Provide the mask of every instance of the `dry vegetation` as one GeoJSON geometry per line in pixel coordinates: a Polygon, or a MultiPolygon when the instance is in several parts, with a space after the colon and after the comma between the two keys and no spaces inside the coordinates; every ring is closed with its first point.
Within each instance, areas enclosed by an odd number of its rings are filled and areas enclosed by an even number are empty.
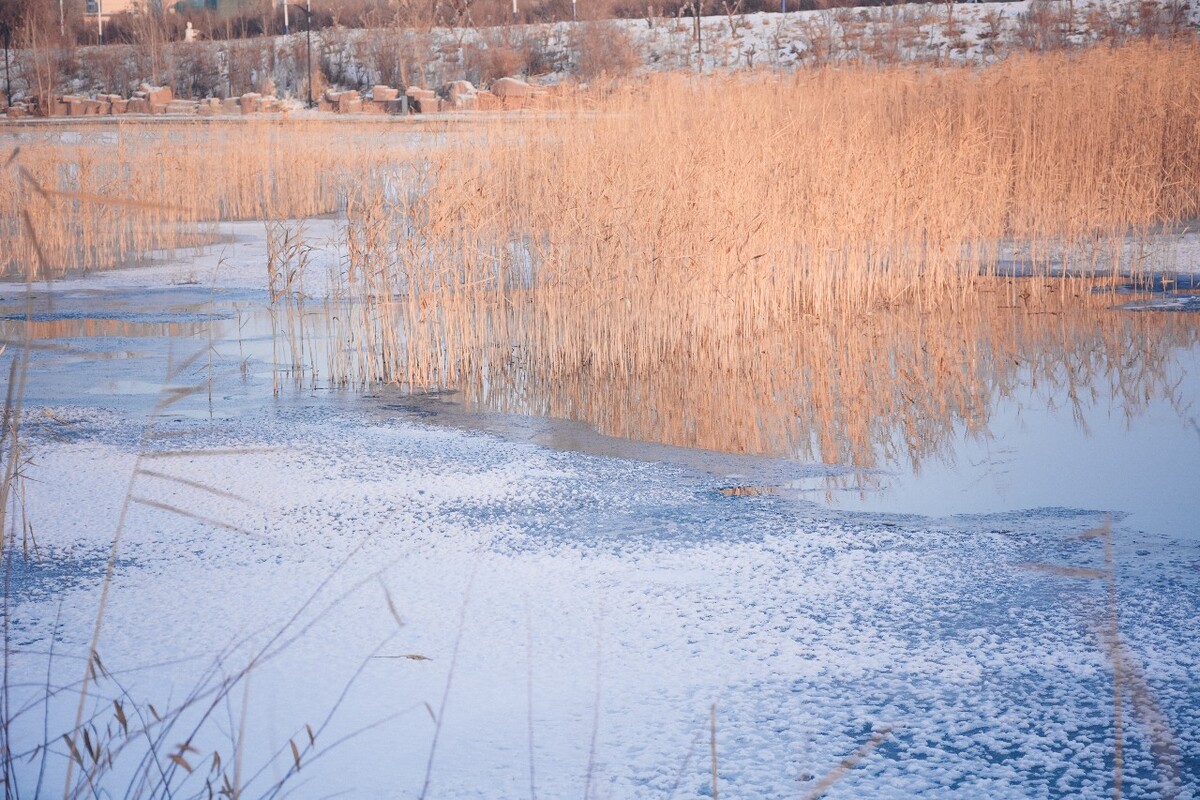
{"type": "Polygon", "coordinates": [[[5,179],[0,186],[0,229],[9,245],[0,254],[0,273],[21,274],[32,267],[36,280],[74,270],[93,270],[126,264],[156,250],[199,245],[208,239],[205,222],[223,219],[269,219],[318,215],[340,210],[348,181],[368,176],[373,168],[402,159],[407,149],[393,137],[381,137],[370,129],[351,130],[334,122],[309,122],[299,127],[284,120],[257,120],[214,128],[204,123],[157,124],[133,121],[87,128],[60,138],[59,132],[31,137],[4,155],[5,179]],[[25,214],[37,221],[37,244],[44,256],[39,259],[25,214]]]}
{"type": "Polygon", "coordinates": [[[326,364],[310,364],[336,383],[391,381],[414,387],[459,387],[491,402],[591,420],[612,433],[720,449],[772,451],[771,441],[807,453],[814,435],[823,458],[862,460],[880,418],[905,420],[907,447],[920,457],[956,419],[971,425],[986,406],[985,396],[1040,352],[1064,359],[1044,369],[1087,369],[1133,350],[1146,358],[1114,376],[1118,386],[1145,381],[1157,363],[1151,341],[1192,341],[1194,330],[1138,319],[1102,325],[1087,277],[1109,273],[1123,261],[1127,235],[1200,214],[1200,49],[1141,45],[1123,49],[1012,60],[987,70],[918,71],[913,69],[820,71],[783,79],[661,79],[606,100],[607,114],[571,114],[527,124],[524,137],[497,136],[490,146],[439,154],[407,192],[388,194],[367,182],[348,204],[348,269],[337,277],[324,315],[340,347],[326,364]],[[1000,256],[1016,250],[1033,273],[1067,272],[1081,277],[1049,285],[993,277],[1000,256]],[[1025,308],[1058,313],[1070,308],[1081,325],[1064,336],[1054,317],[1031,317],[1025,308]]]}
{"type": "Polygon", "coordinates": [[[481,404],[586,419],[611,434],[721,450],[796,454],[868,464],[882,451],[922,459],[936,453],[956,426],[980,427],[990,400],[1030,368],[1054,386],[1074,386],[1081,370],[1109,371],[1114,391],[1131,399],[1162,384],[1162,348],[1191,345],[1196,331],[1186,322],[1108,314],[1090,279],[1128,261],[1127,237],[1200,212],[1200,48],[1146,44],[1014,59],[987,69],[855,68],[736,78],[669,76],[599,94],[560,98],[561,114],[484,122],[433,151],[409,152],[387,124],[279,120],[221,124],[119,124],[73,144],[36,141],[23,145],[0,201],[0,218],[14,237],[7,263],[34,263],[19,212],[36,214],[43,248],[55,270],[116,265],[156,248],[191,244],[218,218],[285,219],[346,209],[345,268],[330,276],[329,298],[319,310],[306,300],[324,275],[305,276],[306,243],[287,227],[271,227],[271,295],[276,308],[281,363],[344,386],[389,381],[415,388],[456,387],[481,404]],[[1076,281],[1005,280],[991,275],[1014,252],[1032,273],[1071,272],[1076,281]],[[336,344],[327,351],[312,344],[328,335],[336,344]]]}
{"type": "MultiPolygon", "coordinates": [[[[606,435],[692,448],[817,460],[866,467],[949,458],[960,434],[985,435],[996,400],[1032,383],[1051,404],[1068,407],[1081,423],[1107,402],[1133,417],[1158,397],[1180,402],[1169,367],[1176,351],[1197,346],[1200,330],[1186,315],[1114,313],[1109,281],[982,278],[965,299],[939,310],[904,303],[863,315],[804,316],[777,331],[728,343],[721,353],[679,351],[637,371],[590,361],[573,370],[541,371],[516,347],[507,359],[502,339],[479,355],[453,385],[468,404],[480,408],[585,421],[606,435]]],[[[280,359],[290,373],[329,376],[345,384],[383,367],[379,357],[401,347],[367,303],[333,304],[303,312],[293,295],[279,307],[280,359]],[[323,343],[331,333],[339,350],[323,343]]],[[[519,309],[502,316],[510,332],[521,324],[519,309]]],[[[278,242],[294,248],[297,236],[280,231],[278,242]]]]}
{"type": "MultiPolygon", "coordinates": [[[[230,124],[113,125],[68,144],[37,138],[6,155],[0,217],[6,267],[32,263],[27,279],[122,263],[154,249],[197,243],[207,221],[225,218],[282,219],[346,210],[346,261],[321,309],[306,301],[307,245],[288,225],[269,225],[269,285],[279,345],[297,367],[349,386],[387,380],[411,387],[454,387],[481,404],[588,420],[613,435],[740,452],[797,454],[869,465],[879,455],[935,456],[957,429],[982,430],[993,398],[1030,378],[1079,410],[1090,402],[1077,387],[1104,385],[1128,412],[1174,390],[1165,367],[1172,347],[1195,347],[1200,331],[1186,316],[1114,314],[1111,297],[1093,292],[1121,264],[1127,239],[1200,212],[1200,47],[1138,44],[1127,48],[1012,60],[986,70],[851,69],[775,77],[705,79],[667,76],[605,95],[602,114],[589,96],[560,114],[501,123],[437,152],[414,156],[376,125],[279,121],[230,124]],[[1017,251],[1037,278],[998,277],[1001,259],[1017,251]],[[335,343],[322,355],[310,345],[327,336],[335,343]]],[[[164,719],[126,721],[126,690],[114,683],[114,717],[80,718],[64,739],[82,775],[64,794],[81,797],[131,739],[147,736],[151,752],[168,753],[191,708],[226,697],[246,673],[201,686],[164,719]]],[[[21,376],[13,359],[0,442],[5,459],[0,518],[18,484],[21,376]]],[[[1112,588],[1114,708],[1145,693],[1117,640],[1112,588]]],[[[233,797],[242,783],[233,753],[210,768],[233,797]]],[[[80,695],[109,680],[92,643],[80,695]]],[[[290,743],[295,771],[316,745],[309,729],[290,743]]],[[[1110,530],[1104,529],[1107,571],[1083,575],[1115,583],[1110,530]]],[[[191,739],[167,758],[190,776],[191,739]]],[[[5,754],[4,773],[20,758],[47,757],[41,745],[31,753],[5,754]]],[[[121,529],[117,529],[105,583],[110,582],[121,529]]],[[[39,329],[25,325],[24,357],[39,329]]]]}

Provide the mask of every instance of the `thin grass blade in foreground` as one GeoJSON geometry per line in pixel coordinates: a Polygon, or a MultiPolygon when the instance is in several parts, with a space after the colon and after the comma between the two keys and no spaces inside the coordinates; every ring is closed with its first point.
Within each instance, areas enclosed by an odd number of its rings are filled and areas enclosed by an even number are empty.
{"type": "Polygon", "coordinates": [[[1175,798],[1180,790],[1180,752],[1176,737],[1165,715],[1160,708],[1136,658],[1128,649],[1121,637],[1118,612],[1119,604],[1112,518],[1107,515],[1100,526],[1086,531],[1077,538],[1079,542],[1102,541],[1104,569],[1083,568],[1040,563],[1024,564],[1025,568],[1063,577],[1105,581],[1105,620],[1097,636],[1112,669],[1113,759],[1112,797],[1118,800],[1125,795],[1126,699],[1132,701],[1132,710],[1141,724],[1148,741],[1162,797],[1175,798]]]}
{"type": "Polygon", "coordinates": [[[817,782],[805,796],[805,800],[816,800],[864,760],[891,735],[891,729],[884,728],[877,731],[855,751],[844,759],[831,771],[817,782]]]}

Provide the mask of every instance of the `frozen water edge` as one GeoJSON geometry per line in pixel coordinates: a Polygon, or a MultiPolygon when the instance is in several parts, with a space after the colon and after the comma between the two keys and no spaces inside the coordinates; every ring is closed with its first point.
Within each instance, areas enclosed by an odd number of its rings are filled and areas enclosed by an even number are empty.
{"type": "MultiPolygon", "coordinates": [[[[99,652],[133,698],[164,708],[193,688],[220,652],[227,672],[240,667],[300,609],[299,638],[252,672],[248,697],[248,773],[270,764],[252,788],[264,789],[292,763],[286,742],[322,720],[357,670],[363,668],[294,784],[296,796],[415,797],[424,783],[437,716],[443,721],[431,770],[430,797],[540,796],[695,797],[708,791],[708,709],[715,703],[721,790],[737,797],[798,796],[880,727],[894,734],[828,797],[1103,797],[1111,779],[1111,676],[1096,634],[1105,610],[1102,584],[1029,571],[1027,561],[1100,568],[1099,544],[1072,543],[1072,536],[1101,522],[1101,510],[1058,508],[943,518],[830,510],[797,496],[725,497],[714,491],[725,481],[702,465],[556,451],[516,437],[423,424],[420,414],[384,414],[367,398],[306,394],[269,402],[270,386],[257,371],[239,378],[231,352],[219,365],[214,420],[200,397],[155,420],[154,448],[209,450],[212,454],[153,460],[152,470],[239,495],[244,503],[159,477],[140,478],[136,493],[245,530],[239,533],[146,506],[135,506],[123,540],[99,652]],[[386,722],[336,748],[332,743],[381,720],[386,722]]],[[[162,369],[161,342],[72,342],[77,353],[36,353],[28,414],[33,459],[27,503],[49,566],[14,564],[10,593],[14,707],[41,694],[58,605],[53,683],[68,684],[81,678],[107,553],[162,369]]],[[[1166,539],[1117,522],[1122,631],[1174,729],[1182,759],[1182,797],[1195,797],[1200,775],[1199,545],[1166,539]]],[[[261,223],[229,227],[240,250],[56,283],[60,311],[94,291],[159,290],[190,311],[209,285],[226,299],[261,290],[261,223]]],[[[1129,732],[1130,795],[1156,795],[1147,740],[1136,724],[1129,732]]],[[[225,746],[237,725],[239,695],[195,741],[204,754],[225,746]]],[[[51,704],[50,739],[73,723],[76,697],[66,691],[51,704]]],[[[31,714],[11,734],[17,750],[42,742],[41,714],[31,714]]],[[[823,468],[801,465],[780,479],[820,476],[823,468]]],[[[101,681],[96,706],[103,714],[115,688],[101,681]]]]}
{"type": "MultiPolygon", "coordinates": [[[[421,788],[434,729],[425,702],[437,712],[450,679],[432,775],[432,796],[516,797],[529,795],[529,738],[539,796],[581,795],[589,781],[596,796],[655,797],[703,794],[708,783],[708,708],[716,703],[721,784],[733,796],[768,797],[800,794],[803,774],[824,774],[881,725],[896,734],[828,796],[1105,797],[1111,769],[1109,673],[1094,630],[1103,615],[1101,585],[1028,571],[1025,561],[1100,567],[1098,547],[1068,540],[1100,520],[1098,513],[1058,509],[942,520],[836,513],[794,499],[721,497],[713,477],[686,468],[563,452],[405,421],[367,422],[352,410],[321,402],[267,410],[227,424],[166,423],[183,434],[171,448],[276,447],[272,452],[163,459],[162,470],[247,497],[247,505],[219,501],[187,486],[150,481],[140,491],[248,530],[250,537],[147,508],[134,508],[99,650],[113,673],[188,656],[192,661],[128,674],[130,694],[163,705],[187,691],[216,652],[243,636],[242,658],[286,621],[324,579],[335,576],[304,617],[314,627],[251,677],[249,762],[261,761],[331,707],[355,668],[381,643],[319,744],[399,712],[401,716],[323,757],[300,775],[303,797],[345,789],[355,796],[415,796],[421,788]],[[398,629],[387,608],[385,588],[405,624],[398,629]]],[[[1200,549],[1121,530],[1118,537],[1123,629],[1176,733],[1184,760],[1184,797],[1195,797],[1200,706],[1197,653],[1200,549]]],[[[103,552],[136,456],[137,421],[129,416],[78,407],[51,410],[81,431],[72,442],[34,433],[38,483],[30,483],[30,505],[50,551],[103,552]]],[[[56,606],[53,597],[14,596],[15,683],[40,683],[56,606]]],[[[63,589],[56,681],[76,680],[98,598],[95,573],[63,589]]],[[[1146,741],[1134,728],[1129,758],[1133,794],[1155,794],[1146,741]]],[[[68,729],[73,699],[53,707],[52,719],[68,729]]],[[[13,734],[30,747],[41,726],[13,734]]]]}

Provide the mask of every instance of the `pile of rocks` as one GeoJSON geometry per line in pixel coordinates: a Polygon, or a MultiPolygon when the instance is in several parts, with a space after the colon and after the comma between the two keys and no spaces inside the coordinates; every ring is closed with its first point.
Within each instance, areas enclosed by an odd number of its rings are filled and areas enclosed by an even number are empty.
{"type": "Polygon", "coordinates": [[[457,110],[479,110],[484,111],[505,110],[538,107],[548,95],[547,91],[516,78],[506,77],[493,82],[489,90],[478,89],[468,81],[462,80],[450,82],[437,91],[410,86],[407,91],[411,109],[418,113],[457,110]]]}
{"type": "Polygon", "coordinates": [[[200,112],[205,115],[223,113],[237,114],[272,113],[287,111],[286,103],[272,95],[253,92],[244,94],[239,97],[220,100],[213,100],[202,101],[200,112]],[[203,103],[209,104],[207,110],[203,103]]]}
{"type": "MultiPolygon", "coordinates": [[[[174,99],[172,90],[168,87],[153,87],[143,84],[128,100],[116,94],[99,94],[94,97],[70,94],[57,97],[50,101],[46,110],[52,116],[102,116],[130,113],[164,114],[171,113],[194,113],[194,103],[190,101],[178,101],[174,99]]],[[[11,105],[6,111],[8,118],[19,118],[39,113],[43,109],[37,97],[31,96],[11,105]]]]}
{"type": "Polygon", "coordinates": [[[356,90],[339,91],[327,90],[318,103],[319,110],[336,113],[407,114],[404,98],[400,96],[399,90],[383,85],[375,85],[366,97],[356,90]]]}
{"type": "MultiPolygon", "coordinates": [[[[319,100],[319,110],[341,114],[360,113],[385,114],[430,113],[471,110],[491,111],[538,107],[548,94],[545,90],[515,78],[507,77],[493,82],[488,91],[478,89],[467,80],[452,81],[436,91],[413,86],[402,91],[385,85],[376,85],[365,96],[356,90],[326,90],[319,100]]],[[[129,99],[113,94],[100,94],[94,97],[67,95],[55,99],[48,112],[55,116],[91,116],[125,114],[198,114],[203,116],[287,112],[287,103],[268,94],[247,93],[235,98],[220,99],[214,98],[199,101],[175,99],[171,87],[154,87],[143,83],[129,99]]],[[[27,98],[8,109],[8,118],[18,118],[37,113],[40,107],[36,98],[27,98]]]]}
{"type": "Polygon", "coordinates": [[[441,99],[435,91],[414,86],[407,88],[406,93],[410,110],[417,114],[436,113],[442,110],[441,99]]]}

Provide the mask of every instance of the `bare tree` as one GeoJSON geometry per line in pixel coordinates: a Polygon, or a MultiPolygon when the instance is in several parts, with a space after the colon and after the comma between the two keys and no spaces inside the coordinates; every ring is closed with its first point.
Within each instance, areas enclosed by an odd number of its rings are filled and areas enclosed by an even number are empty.
{"type": "Polygon", "coordinates": [[[727,17],[731,36],[736,35],[738,23],[744,8],[744,0],[722,0],[722,8],[727,17]]]}
{"type": "Polygon", "coordinates": [[[681,12],[691,14],[693,22],[693,38],[696,44],[697,54],[697,70],[703,72],[703,48],[701,18],[705,10],[705,0],[687,0],[681,6],[681,12]]]}

